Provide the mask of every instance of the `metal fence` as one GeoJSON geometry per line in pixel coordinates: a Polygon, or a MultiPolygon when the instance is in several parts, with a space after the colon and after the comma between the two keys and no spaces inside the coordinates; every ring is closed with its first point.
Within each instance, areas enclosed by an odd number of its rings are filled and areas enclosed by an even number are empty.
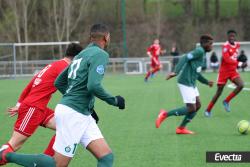
{"type": "MultiPolygon", "coordinates": [[[[41,60],[23,61],[16,58],[15,52],[13,52],[16,46],[23,45],[19,44],[11,45],[7,44],[0,47],[0,78],[11,78],[27,76],[31,76],[40,70],[45,66],[56,60],[41,60]]],[[[150,61],[149,57],[141,57],[139,58],[111,58],[107,67],[107,73],[114,73],[137,74],[142,74],[146,72],[150,67],[150,61]]],[[[168,72],[173,70],[174,66],[173,62],[178,62],[172,60],[178,59],[182,56],[177,57],[165,56],[160,56],[160,60],[163,66],[160,72],[168,72]]],[[[250,42],[241,42],[241,50],[244,50],[248,58],[248,66],[245,71],[250,71],[250,42]]],[[[214,43],[214,47],[213,51],[217,53],[219,60],[221,59],[221,45],[224,43],[214,43]]],[[[210,58],[211,52],[207,54],[204,68],[207,71],[212,71],[210,65],[210,58]]],[[[27,43],[30,45],[37,45],[37,43],[27,43]]],[[[59,59],[54,57],[53,59],[59,59]]],[[[48,43],[42,44],[47,45],[48,43]]]]}
{"type": "Polygon", "coordinates": [[[34,61],[33,60],[39,59],[58,59],[62,57],[63,57],[64,49],[65,51],[68,44],[73,43],[80,43],[77,41],[66,41],[62,42],[44,42],[22,43],[0,43],[0,77],[13,77],[20,76],[31,75],[31,72],[35,71],[40,69],[49,62],[49,63],[53,61],[42,60],[34,61]],[[31,60],[33,61],[29,61],[27,60],[31,60]]]}
{"type": "MultiPolygon", "coordinates": [[[[11,78],[27,76],[32,76],[35,74],[48,64],[56,60],[34,60],[32,61],[16,61],[14,66],[14,61],[0,61],[0,77],[3,78],[11,78]],[[15,73],[14,70],[16,71],[15,73]]],[[[117,73],[136,74],[142,74],[146,72],[150,67],[150,59],[146,57],[144,58],[110,58],[109,63],[107,67],[107,73],[117,73]]],[[[160,59],[163,65],[163,67],[162,71],[170,71],[172,66],[171,64],[172,58],[170,57],[161,57],[160,59]]]]}
{"type": "MultiPolygon", "coordinates": [[[[48,64],[56,60],[37,60],[35,61],[16,61],[14,66],[14,61],[0,61],[0,78],[11,78],[28,76],[32,76],[35,74],[48,64]],[[13,72],[16,70],[16,73],[13,72]],[[15,65],[15,69],[14,68],[15,65]]],[[[130,75],[137,74],[144,74],[150,67],[150,60],[147,56],[142,58],[110,58],[109,64],[108,64],[106,72],[109,73],[122,73],[130,75]]],[[[175,57],[167,56],[163,56],[165,57],[160,57],[160,60],[163,66],[164,67],[160,71],[166,73],[172,71],[174,67],[173,60],[174,59],[178,59],[182,56],[175,57]]],[[[210,66],[209,57],[208,55],[206,64],[203,65],[207,68],[204,70],[208,72],[212,71],[210,66]]],[[[246,71],[250,71],[249,65],[246,69],[246,71]]],[[[249,58],[250,60],[250,56],[248,56],[248,64],[250,63],[249,58]]]]}

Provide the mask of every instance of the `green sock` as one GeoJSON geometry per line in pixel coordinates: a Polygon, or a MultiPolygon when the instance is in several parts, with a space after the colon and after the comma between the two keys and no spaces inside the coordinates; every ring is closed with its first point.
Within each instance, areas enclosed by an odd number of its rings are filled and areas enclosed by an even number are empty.
{"type": "Polygon", "coordinates": [[[97,167],[112,167],[113,165],[113,161],[114,157],[112,153],[108,154],[103,157],[99,159],[98,158],[98,162],[97,167]]]}
{"type": "Polygon", "coordinates": [[[55,162],[53,158],[44,154],[21,154],[13,152],[6,154],[6,158],[9,163],[13,163],[26,167],[35,167],[33,166],[42,167],[56,167],[56,166],[55,162]]]}
{"type": "Polygon", "coordinates": [[[168,116],[179,116],[186,115],[188,112],[186,107],[181,107],[183,108],[179,108],[171,110],[168,112],[168,116]]]}
{"type": "Polygon", "coordinates": [[[182,122],[180,126],[180,127],[184,127],[195,117],[196,113],[197,112],[190,112],[192,113],[187,113],[182,122]]]}

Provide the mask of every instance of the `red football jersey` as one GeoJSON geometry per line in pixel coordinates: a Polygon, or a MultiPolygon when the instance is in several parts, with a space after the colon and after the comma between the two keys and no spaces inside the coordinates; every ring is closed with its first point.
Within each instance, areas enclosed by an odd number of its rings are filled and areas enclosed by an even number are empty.
{"type": "Polygon", "coordinates": [[[62,59],[54,62],[48,65],[42,69],[39,73],[35,75],[23,91],[19,98],[18,103],[24,103],[30,106],[34,106],[43,109],[47,106],[48,103],[51,98],[51,95],[56,91],[56,87],[54,86],[54,82],[59,74],[68,66],[68,64],[66,60],[62,59]]]}
{"type": "Polygon", "coordinates": [[[223,45],[222,50],[222,59],[220,67],[220,69],[219,71],[221,72],[236,71],[238,64],[237,57],[239,52],[240,44],[237,42],[235,42],[235,45],[231,45],[228,41],[223,45]]]}
{"type": "Polygon", "coordinates": [[[158,44],[154,44],[150,46],[147,50],[148,53],[152,53],[150,54],[154,57],[158,57],[160,55],[161,51],[161,46],[158,44]]]}

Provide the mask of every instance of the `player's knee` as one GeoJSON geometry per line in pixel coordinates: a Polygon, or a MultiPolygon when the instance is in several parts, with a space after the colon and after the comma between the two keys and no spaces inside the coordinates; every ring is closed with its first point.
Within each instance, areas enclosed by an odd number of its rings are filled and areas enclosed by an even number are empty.
{"type": "Polygon", "coordinates": [[[197,103],[196,106],[196,111],[197,111],[201,108],[201,104],[199,103],[197,103]]]}
{"type": "Polygon", "coordinates": [[[56,126],[55,119],[54,117],[52,118],[46,123],[45,127],[48,128],[53,129],[51,130],[56,130],[56,126]]]}
{"type": "Polygon", "coordinates": [[[60,162],[56,161],[58,162],[54,162],[56,163],[56,167],[68,167],[68,163],[64,161],[60,162]]]}
{"type": "Polygon", "coordinates": [[[104,156],[98,159],[98,165],[108,167],[112,167],[114,159],[114,157],[113,153],[108,153],[110,154],[107,154],[104,156]]]}
{"type": "Polygon", "coordinates": [[[244,88],[244,83],[239,83],[241,84],[237,85],[238,89],[240,89],[240,90],[244,88]]]}
{"type": "Polygon", "coordinates": [[[191,112],[196,112],[196,106],[194,105],[190,106],[188,106],[187,110],[188,108],[188,112],[193,113],[191,112]]]}
{"type": "Polygon", "coordinates": [[[59,154],[56,152],[53,158],[56,165],[56,167],[67,167],[69,164],[71,160],[71,158],[63,156],[64,155],[59,154]]]}
{"type": "Polygon", "coordinates": [[[217,90],[216,95],[219,96],[222,94],[222,90],[218,89],[220,90],[217,90]]]}
{"type": "Polygon", "coordinates": [[[219,96],[222,94],[224,87],[224,85],[217,85],[217,88],[216,95],[219,96]]]}

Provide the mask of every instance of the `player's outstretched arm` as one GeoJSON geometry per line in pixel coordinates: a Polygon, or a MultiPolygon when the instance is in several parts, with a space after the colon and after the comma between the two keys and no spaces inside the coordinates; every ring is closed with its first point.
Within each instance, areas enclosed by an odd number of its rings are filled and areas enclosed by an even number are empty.
{"type": "Polygon", "coordinates": [[[11,107],[10,106],[7,110],[7,114],[11,117],[15,116],[17,114],[19,107],[24,99],[25,99],[30,92],[31,89],[36,78],[36,75],[35,75],[25,88],[22,92],[20,96],[16,105],[17,106],[11,107]]]}
{"type": "Polygon", "coordinates": [[[117,97],[116,95],[117,105],[119,108],[119,109],[123,109],[121,110],[125,109],[125,100],[122,96],[118,95],[117,97]]]}
{"type": "Polygon", "coordinates": [[[192,59],[194,57],[189,56],[191,55],[189,54],[182,56],[175,68],[174,71],[174,72],[169,73],[167,76],[166,80],[168,80],[178,75],[179,73],[188,61],[192,59]]]}
{"type": "Polygon", "coordinates": [[[208,83],[209,87],[213,87],[214,82],[212,81],[208,81],[208,83]]]}
{"type": "Polygon", "coordinates": [[[147,50],[147,54],[151,59],[152,55],[151,53],[152,47],[149,47],[147,50]]]}
{"type": "Polygon", "coordinates": [[[197,77],[198,81],[199,81],[204,84],[209,85],[207,86],[212,87],[214,82],[212,81],[210,81],[208,80],[199,73],[198,75],[198,79],[197,77]]]}
{"type": "Polygon", "coordinates": [[[162,49],[160,52],[161,56],[162,55],[166,53],[166,49],[162,49]]]}
{"type": "Polygon", "coordinates": [[[151,59],[152,57],[152,56],[150,52],[147,52],[147,54],[151,59]]]}
{"type": "Polygon", "coordinates": [[[166,80],[168,80],[176,76],[177,74],[173,72],[172,72],[168,74],[166,78],[166,80]]]}
{"type": "Polygon", "coordinates": [[[99,54],[93,55],[89,61],[90,67],[89,65],[88,81],[87,88],[89,92],[93,94],[98,98],[106,102],[111,105],[117,106],[117,101],[116,97],[113,96],[106,92],[104,88],[102,87],[101,83],[103,79],[105,71],[106,66],[108,62],[108,55],[101,53],[99,54]]]}

